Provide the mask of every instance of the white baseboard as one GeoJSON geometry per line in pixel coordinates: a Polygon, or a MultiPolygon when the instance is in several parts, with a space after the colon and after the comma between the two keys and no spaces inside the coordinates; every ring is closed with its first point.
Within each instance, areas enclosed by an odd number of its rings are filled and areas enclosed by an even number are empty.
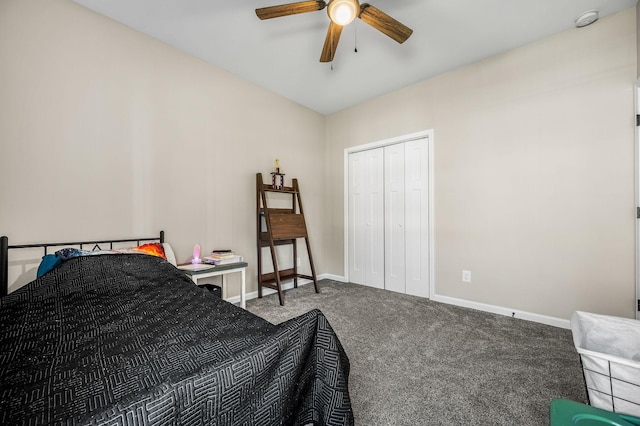
{"type": "Polygon", "coordinates": [[[570,329],[570,322],[569,320],[552,317],[508,308],[455,298],[447,296],[435,295],[431,300],[442,303],[464,307],[492,313],[526,320],[544,324],[561,328],[570,329]]]}
{"type": "Polygon", "coordinates": [[[324,273],[326,274],[321,274],[318,279],[327,279],[344,283],[347,282],[344,276],[340,276],[331,274],[324,273]]]}

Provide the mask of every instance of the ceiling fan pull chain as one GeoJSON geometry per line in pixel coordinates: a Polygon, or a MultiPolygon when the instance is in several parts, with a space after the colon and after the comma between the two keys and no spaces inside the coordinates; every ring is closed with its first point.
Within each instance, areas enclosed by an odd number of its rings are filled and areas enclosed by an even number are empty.
{"type": "Polygon", "coordinates": [[[354,30],[354,52],[356,53],[358,52],[357,45],[357,37],[358,27],[358,23],[359,22],[355,21],[354,30]]]}

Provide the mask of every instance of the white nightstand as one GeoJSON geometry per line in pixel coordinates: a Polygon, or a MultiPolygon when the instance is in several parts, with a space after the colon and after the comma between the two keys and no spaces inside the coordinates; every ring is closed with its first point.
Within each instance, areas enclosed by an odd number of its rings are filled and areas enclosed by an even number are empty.
{"type": "Polygon", "coordinates": [[[227,290],[227,284],[226,275],[234,273],[241,273],[241,280],[240,305],[244,310],[246,307],[246,269],[249,265],[245,262],[222,265],[205,265],[209,267],[207,269],[203,263],[202,268],[204,269],[186,269],[187,267],[192,268],[188,265],[178,265],[179,269],[191,278],[191,280],[198,286],[198,279],[208,278],[218,276],[222,276],[222,298],[226,300],[227,290]]]}

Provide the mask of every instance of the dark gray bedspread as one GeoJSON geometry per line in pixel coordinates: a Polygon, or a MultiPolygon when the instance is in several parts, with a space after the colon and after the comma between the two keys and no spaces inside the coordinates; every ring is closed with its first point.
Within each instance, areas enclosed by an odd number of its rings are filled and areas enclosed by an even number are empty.
{"type": "Polygon", "coordinates": [[[353,419],[348,390],[349,361],[337,337],[321,312],[316,310],[276,326],[197,287],[177,269],[162,259],[144,255],[99,255],[69,260],[39,279],[3,298],[0,305],[0,424],[103,424],[145,425],[149,424],[212,425],[352,425],[353,419]]]}

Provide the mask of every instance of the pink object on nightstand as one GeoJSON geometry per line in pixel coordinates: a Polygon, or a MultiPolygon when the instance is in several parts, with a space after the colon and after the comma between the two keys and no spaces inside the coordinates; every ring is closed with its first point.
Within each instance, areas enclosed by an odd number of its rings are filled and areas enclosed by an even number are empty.
{"type": "Polygon", "coordinates": [[[193,258],[191,262],[193,264],[198,264],[202,263],[202,261],[200,257],[201,251],[200,245],[198,244],[197,243],[194,247],[193,252],[193,258]]]}

